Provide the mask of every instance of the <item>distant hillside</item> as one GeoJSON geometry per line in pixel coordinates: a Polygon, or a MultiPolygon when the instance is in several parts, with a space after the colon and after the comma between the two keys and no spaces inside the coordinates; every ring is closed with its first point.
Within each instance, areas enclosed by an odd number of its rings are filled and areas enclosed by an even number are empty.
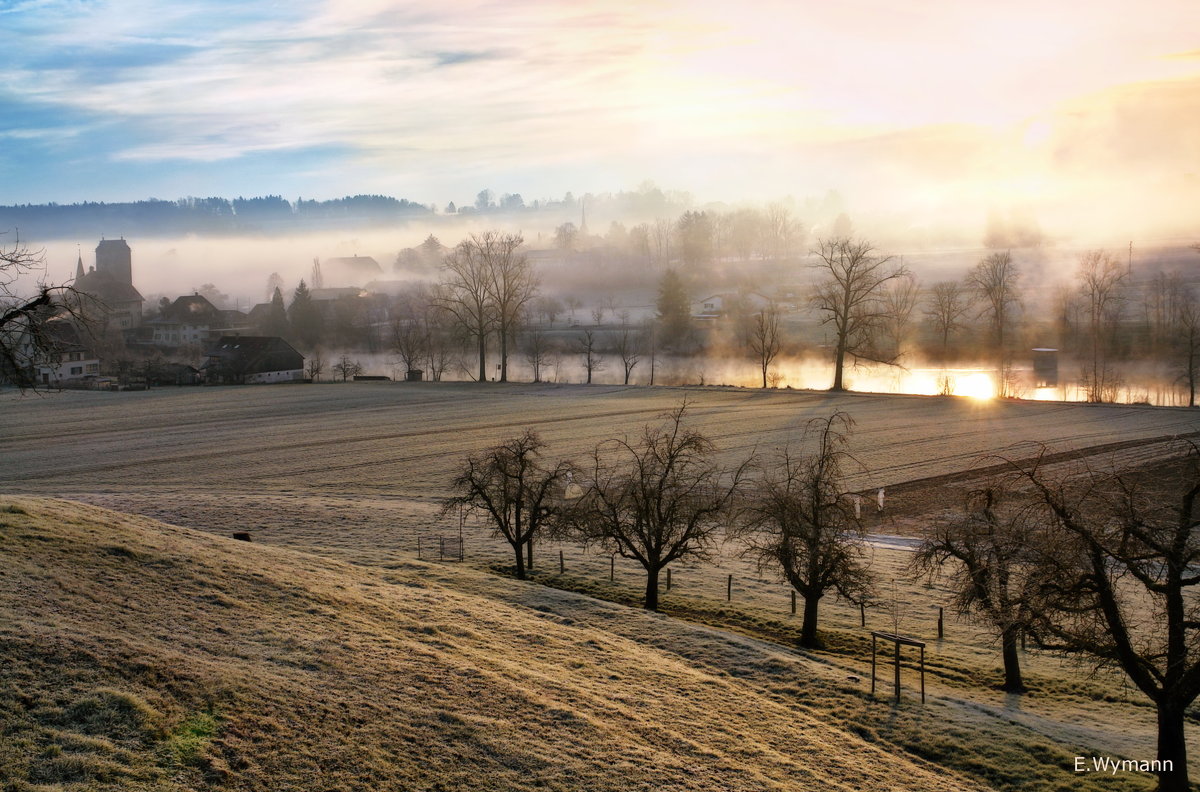
{"type": "Polygon", "coordinates": [[[824,723],[805,688],[828,689],[839,673],[786,652],[773,653],[746,639],[466,569],[413,562],[373,571],[280,548],[245,543],[63,501],[3,498],[0,504],[0,783],[5,789],[488,790],[730,790],[973,789],[973,782],[824,723]],[[737,655],[741,664],[785,682],[799,692],[782,698],[740,678],[739,668],[724,669],[713,657],[737,655]],[[646,636],[638,641],[594,626],[608,619],[646,636]],[[581,622],[566,616],[574,606],[589,617],[581,622]],[[478,593],[489,589],[508,593],[501,600],[478,593]]]}
{"type": "Polygon", "coordinates": [[[415,218],[425,218],[432,215],[431,207],[405,199],[376,195],[359,195],[324,201],[306,200],[289,201],[280,196],[228,199],[218,197],[181,199],[172,201],[152,199],[133,202],[0,206],[0,231],[19,229],[23,239],[49,239],[79,236],[90,237],[121,235],[146,237],[188,234],[250,234],[396,224],[415,218]]]}

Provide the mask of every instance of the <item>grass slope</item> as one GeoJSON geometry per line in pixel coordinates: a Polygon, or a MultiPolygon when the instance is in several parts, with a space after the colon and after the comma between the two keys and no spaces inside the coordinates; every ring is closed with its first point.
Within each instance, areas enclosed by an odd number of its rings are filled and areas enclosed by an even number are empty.
{"type": "MultiPolygon", "coordinates": [[[[0,777],[5,789],[265,789],[724,790],[979,789],[970,779],[823,722],[821,702],[807,692],[829,690],[833,677],[816,663],[752,640],[457,567],[455,588],[438,566],[415,562],[371,570],[282,548],[241,543],[79,504],[26,498],[0,500],[0,777]],[[764,673],[787,690],[785,696],[761,683],[764,673]]],[[[843,706],[865,707],[861,698],[845,697],[843,706]]]]}

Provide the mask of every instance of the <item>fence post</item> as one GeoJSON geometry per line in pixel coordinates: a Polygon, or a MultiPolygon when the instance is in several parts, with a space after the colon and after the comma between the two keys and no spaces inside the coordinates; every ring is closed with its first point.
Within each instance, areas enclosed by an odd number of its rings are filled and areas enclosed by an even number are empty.
{"type": "Polygon", "coordinates": [[[865,628],[865,604],[862,602],[860,602],[860,618],[861,626],[865,628]]]}
{"type": "Polygon", "coordinates": [[[944,635],[943,623],[944,617],[944,607],[939,605],[939,612],[937,624],[937,635],[939,640],[942,640],[944,635]]]}
{"type": "Polygon", "coordinates": [[[731,601],[732,587],[733,575],[729,573],[727,580],[727,602],[731,601]]]}
{"type": "Polygon", "coordinates": [[[666,587],[667,591],[670,591],[672,586],[672,573],[670,568],[668,566],[667,570],[666,581],[666,587]]]}
{"type": "Polygon", "coordinates": [[[560,566],[560,575],[564,573],[565,569],[564,564],[564,559],[563,552],[560,548],[559,554],[560,566]]]}

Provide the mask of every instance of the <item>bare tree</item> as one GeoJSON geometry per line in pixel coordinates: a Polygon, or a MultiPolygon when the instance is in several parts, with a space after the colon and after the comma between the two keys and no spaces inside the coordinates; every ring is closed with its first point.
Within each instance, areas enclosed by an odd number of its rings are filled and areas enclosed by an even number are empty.
{"type": "Polygon", "coordinates": [[[1187,390],[1189,407],[1196,407],[1197,380],[1200,373],[1200,304],[1193,289],[1185,288],[1176,313],[1176,322],[1178,329],[1176,337],[1178,367],[1181,379],[1187,390]]]}
{"type": "Polygon", "coordinates": [[[771,257],[775,260],[781,260],[790,256],[792,251],[801,241],[801,225],[791,217],[791,213],[786,205],[780,202],[772,202],[767,205],[760,228],[765,236],[764,248],[771,252],[771,257]]]}
{"type": "Polygon", "coordinates": [[[970,305],[967,291],[960,283],[953,281],[942,281],[934,284],[926,300],[924,312],[941,341],[941,354],[943,362],[948,358],[950,336],[962,327],[961,320],[969,309],[970,305]]]}
{"type": "Polygon", "coordinates": [[[1074,479],[1048,474],[1039,455],[1032,463],[1011,463],[1014,477],[1028,486],[1035,515],[1047,528],[1047,540],[1039,544],[1045,568],[1041,590],[1043,604],[1034,628],[1046,637],[1048,647],[1089,655],[1100,665],[1115,664],[1156,707],[1158,728],[1157,750],[1159,791],[1184,792],[1189,789],[1184,714],[1200,693],[1200,600],[1194,595],[1200,578],[1200,452],[1190,442],[1183,457],[1177,457],[1172,470],[1159,468],[1130,472],[1090,471],[1074,479]]]}
{"type": "Polygon", "coordinates": [[[534,383],[542,382],[542,371],[549,363],[550,346],[546,335],[541,329],[534,327],[524,332],[524,357],[532,372],[534,383]]]}
{"type": "Polygon", "coordinates": [[[41,251],[33,251],[16,239],[11,245],[0,243],[0,382],[7,381],[22,389],[36,389],[41,383],[38,377],[38,367],[56,368],[60,363],[65,347],[90,338],[95,320],[89,320],[85,297],[69,286],[54,286],[40,281],[27,292],[22,292],[20,282],[34,272],[44,269],[44,259],[41,251]]]}
{"type": "Polygon", "coordinates": [[[1122,285],[1126,275],[1126,268],[1112,256],[1101,250],[1086,251],[1080,256],[1077,274],[1087,323],[1088,347],[1083,379],[1088,402],[1114,401],[1116,397],[1117,377],[1110,364],[1110,356],[1114,350],[1116,329],[1123,300],[1122,285]]]}
{"type": "Polygon", "coordinates": [[[621,361],[624,374],[624,385],[629,385],[632,371],[641,360],[641,341],[640,334],[634,332],[627,324],[623,323],[617,337],[616,352],[621,361]]]}
{"type": "Polygon", "coordinates": [[[819,241],[816,253],[820,261],[812,265],[820,271],[821,277],[813,301],[816,308],[825,315],[822,322],[833,324],[836,336],[834,381],[831,390],[844,391],[843,372],[846,356],[889,362],[873,351],[873,338],[886,314],[886,306],[881,297],[881,290],[891,281],[908,276],[908,270],[901,264],[891,264],[892,256],[877,256],[869,241],[852,241],[847,236],[819,241]]]}
{"type": "Polygon", "coordinates": [[[800,644],[812,649],[822,646],[817,634],[819,602],[831,590],[854,602],[862,602],[871,590],[872,578],[865,564],[861,527],[848,494],[843,491],[844,463],[850,458],[845,446],[854,421],[844,412],[835,412],[828,418],[809,421],[805,437],[816,437],[817,449],[811,456],[796,456],[787,450],[749,486],[738,533],[745,545],[744,554],[754,558],[760,571],[774,570],[805,599],[800,644]]]}
{"type": "Polygon", "coordinates": [[[516,578],[526,579],[526,561],[522,549],[529,546],[561,507],[563,490],[572,470],[570,462],[560,462],[550,469],[541,463],[541,453],[546,445],[534,431],[526,430],[521,436],[509,439],[479,454],[470,455],[451,483],[454,495],[443,502],[442,515],[453,512],[462,507],[485,514],[490,519],[495,533],[504,538],[514,551],[516,578]]]}
{"type": "Polygon", "coordinates": [[[1003,691],[1018,693],[1026,691],[1021,674],[1018,646],[1021,635],[1030,628],[1036,612],[1041,581],[1040,568],[1032,548],[1037,529],[1020,510],[1002,505],[1005,495],[1002,486],[994,485],[971,492],[968,496],[963,514],[936,523],[917,550],[909,566],[917,573],[932,578],[944,572],[948,562],[954,562],[948,578],[955,595],[954,604],[958,612],[996,631],[1000,640],[1004,673],[1003,691]]]}
{"type": "Polygon", "coordinates": [[[744,476],[745,465],[733,470],[724,470],[714,462],[715,448],[706,436],[685,424],[686,403],[666,416],[661,426],[646,426],[638,440],[611,440],[600,444],[593,452],[590,483],[569,519],[575,536],[586,543],[597,543],[608,551],[637,561],[646,571],[645,610],[658,610],[658,575],[669,563],[686,558],[705,559],[715,546],[727,509],[744,476]]]}
{"type": "Polygon", "coordinates": [[[916,306],[918,294],[918,283],[915,277],[910,275],[893,280],[883,291],[883,299],[885,315],[883,325],[888,341],[887,355],[898,361],[904,354],[913,312],[916,306]]]}
{"type": "Polygon", "coordinates": [[[363,367],[358,361],[352,360],[346,355],[342,355],[338,362],[331,366],[334,374],[340,376],[342,381],[345,382],[363,373],[363,367]]]}
{"type": "Polygon", "coordinates": [[[308,378],[314,382],[319,381],[324,369],[324,361],[319,351],[314,351],[309,356],[306,363],[306,369],[308,378]]]}
{"type": "Polygon", "coordinates": [[[576,340],[579,352],[582,356],[586,374],[586,383],[591,385],[594,372],[603,371],[604,365],[598,349],[596,334],[592,329],[581,330],[581,334],[576,340]]]}
{"type": "Polygon", "coordinates": [[[470,238],[460,243],[444,259],[443,268],[446,276],[438,295],[438,305],[454,317],[455,323],[463,333],[477,345],[478,361],[478,373],[477,382],[487,382],[486,359],[487,339],[497,323],[490,295],[492,275],[488,260],[483,249],[470,238]]]}
{"type": "Polygon", "coordinates": [[[974,293],[977,302],[982,304],[981,316],[986,316],[991,329],[992,345],[1002,361],[1007,358],[1008,333],[1019,305],[1018,289],[1019,272],[1009,251],[989,255],[978,263],[968,274],[966,284],[974,293]]]}
{"type": "Polygon", "coordinates": [[[391,349],[400,359],[406,371],[412,371],[421,368],[428,356],[428,338],[426,328],[422,320],[422,313],[428,306],[427,295],[420,292],[403,294],[395,302],[390,319],[391,349]]]}
{"type": "Polygon", "coordinates": [[[751,317],[748,339],[748,345],[760,369],[762,376],[762,386],[765,390],[768,386],[768,378],[770,366],[779,354],[782,346],[778,308],[772,303],[751,317]]]}
{"type": "Polygon", "coordinates": [[[520,234],[506,234],[494,231],[488,231],[470,238],[471,243],[479,248],[484,258],[489,274],[487,291],[493,307],[497,334],[500,344],[500,382],[506,382],[508,377],[509,342],[513,339],[527,306],[537,294],[538,281],[527,258],[518,251],[524,240],[520,234]]]}

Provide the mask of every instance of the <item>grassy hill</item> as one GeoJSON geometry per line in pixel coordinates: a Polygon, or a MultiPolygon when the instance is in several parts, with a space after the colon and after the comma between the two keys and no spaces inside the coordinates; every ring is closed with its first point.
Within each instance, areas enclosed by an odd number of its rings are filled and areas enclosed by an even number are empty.
{"type": "Polygon", "coordinates": [[[822,721],[816,694],[836,687],[837,672],[747,639],[458,567],[451,571],[418,562],[371,570],[282,548],[248,544],[68,502],[20,498],[0,500],[0,778],[6,789],[275,789],[715,790],[974,789],[969,779],[822,721]],[[797,693],[787,698],[736,672],[739,663],[787,683],[797,693]],[[577,603],[581,621],[561,615],[577,603]],[[472,591],[498,587],[500,598],[472,591]]]}

